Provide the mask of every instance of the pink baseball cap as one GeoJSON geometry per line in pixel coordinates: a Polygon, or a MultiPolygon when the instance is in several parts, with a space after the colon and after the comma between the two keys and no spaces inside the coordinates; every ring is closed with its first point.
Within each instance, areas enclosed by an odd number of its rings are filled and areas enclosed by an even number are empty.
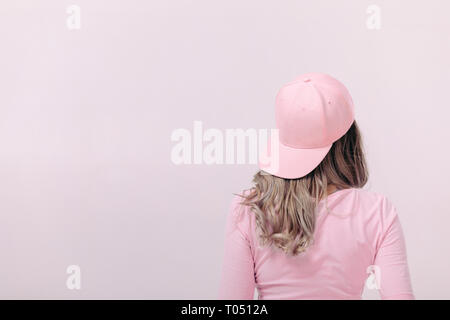
{"type": "Polygon", "coordinates": [[[259,168],[268,173],[279,177],[291,179],[303,177],[315,169],[325,157],[334,142],[343,136],[351,126],[354,120],[354,108],[352,98],[344,85],[333,77],[322,73],[308,73],[297,77],[294,81],[289,82],[280,89],[276,97],[276,126],[278,130],[278,134],[270,139],[267,148],[259,159],[259,168]]]}

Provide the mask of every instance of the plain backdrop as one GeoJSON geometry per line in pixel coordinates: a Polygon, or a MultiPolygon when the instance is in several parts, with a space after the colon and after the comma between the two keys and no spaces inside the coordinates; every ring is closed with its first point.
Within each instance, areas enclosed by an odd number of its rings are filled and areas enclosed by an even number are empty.
{"type": "MultiPolygon", "coordinates": [[[[202,121],[205,128],[274,128],[274,97],[281,85],[306,72],[327,72],[340,80],[349,88],[355,103],[356,117],[363,134],[371,177],[367,188],[387,195],[397,207],[404,230],[414,291],[418,299],[450,299],[450,209],[448,188],[450,155],[449,97],[450,81],[449,2],[445,0],[350,1],[174,0],[78,0],[74,2],[55,0],[4,0],[0,7],[0,298],[27,298],[90,299],[97,298],[152,299],[216,299],[221,269],[224,223],[233,194],[251,186],[251,179],[257,168],[254,164],[236,165],[174,165],[171,160],[171,133],[178,128],[192,129],[194,121],[202,121]],[[81,269],[81,290],[69,290],[66,286],[68,265],[78,265],[81,269]],[[66,8],[73,4],[81,7],[81,29],[68,30],[66,8]],[[380,7],[381,29],[369,29],[366,24],[369,4],[380,7]]],[[[376,291],[366,290],[364,298],[377,298],[376,291]]]]}

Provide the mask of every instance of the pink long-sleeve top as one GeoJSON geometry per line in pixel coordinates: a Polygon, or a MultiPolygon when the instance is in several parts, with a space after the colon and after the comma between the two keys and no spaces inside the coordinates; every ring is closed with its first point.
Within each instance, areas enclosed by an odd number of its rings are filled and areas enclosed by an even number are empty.
{"type": "Polygon", "coordinates": [[[219,293],[219,299],[253,299],[256,286],[258,293],[258,299],[360,299],[371,269],[373,278],[372,287],[378,289],[382,299],[414,299],[408,267],[405,243],[400,221],[393,204],[383,195],[362,189],[351,188],[336,191],[320,202],[317,208],[316,225],[313,245],[307,251],[296,256],[289,256],[274,247],[261,247],[257,238],[255,217],[249,207],[239,204],[243,198],[234,195],[225,230],[225,249],[219,293]]]}

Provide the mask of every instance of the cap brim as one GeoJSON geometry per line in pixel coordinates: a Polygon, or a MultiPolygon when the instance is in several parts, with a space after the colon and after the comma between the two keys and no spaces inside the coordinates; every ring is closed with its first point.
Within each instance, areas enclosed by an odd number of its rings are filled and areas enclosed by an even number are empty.
{"type": "Polygon", "coordinates": [[[258,163],[259,168],[264,171],[275,176],[288,179],[292,179],[304,177],[315,169],[325,157],[333,145],[331,144],[325,147],[317,148],[299,149],[287,146],[278,141],[278,152],[272,153],[271,150],[271,141],[269,141],[267,148],[260,155],[258,163]]]}

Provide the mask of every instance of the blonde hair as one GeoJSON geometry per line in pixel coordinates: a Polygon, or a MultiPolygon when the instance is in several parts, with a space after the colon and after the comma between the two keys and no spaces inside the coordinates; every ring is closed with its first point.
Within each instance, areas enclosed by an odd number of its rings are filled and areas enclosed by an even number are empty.
{"type": "Polygon", "coordinates": [[[255,216],[261,245],[272,245],[283,250],[287,254],[296,255],[305,251],[312,243],[316,220],[316,207],[321,199],[327,197],[327,187],[330,183],[339,189],[343,189],[364,186],[368,178],[367,167],[362,146],[361,134],[355,121],[345,135],[335,142],[328,153],[319,165],[310,173],[302,178],[294,179],[286,179],[271,175],[262,171],[257,172],[253,179],[254,185],[241,203],[250,207],[255,216]]]}

